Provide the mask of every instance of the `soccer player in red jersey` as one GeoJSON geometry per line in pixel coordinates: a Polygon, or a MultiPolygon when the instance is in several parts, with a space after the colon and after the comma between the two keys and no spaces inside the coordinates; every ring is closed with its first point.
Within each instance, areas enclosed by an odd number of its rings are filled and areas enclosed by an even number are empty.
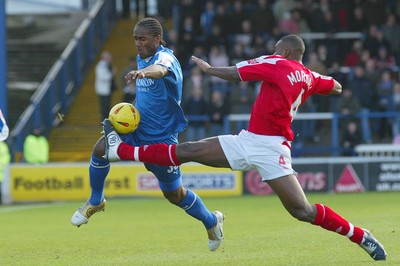
{"type": "Polygon", "coordinates": [[[191,161],[214,167],[223,167],[245,171],[252,169],[256,169],[277,195],[288,212],[296,219],[313,224],[348,237],[353,242],[359,245],[375,260],[386,260],[386,252],[384,248],[368,230],[355,226],[328,207],[322,204],[310,204],[296,177],[296,172],[292,169],[291,156],[291,142],[294,136],[291,126],[292,121],[300,105],[304,103],[308,97],[315,94],[328,95],[337,95],[341,93],[341,85],[331,77],[321,75],[306,68],[302,63],[305,46],[303,41],[298,35],[288,35],[281,38],[276,45],[274,54],[240,62],[234,66],[220,67],[213,67],[203,60],[193,56],[192,60],[207,74],[231,81],[262,81],[261,89],[252,109],[248,130],[243,130],[237,135],[222,135],[197,141],[171,145],[163,144],[148,145],[135,147],[123,143],[113,129],[109,121],[104,120],[104,133],[107,139],[105,158],[111,161],[129,160],[166,165],[178,165],[191,161]]]}

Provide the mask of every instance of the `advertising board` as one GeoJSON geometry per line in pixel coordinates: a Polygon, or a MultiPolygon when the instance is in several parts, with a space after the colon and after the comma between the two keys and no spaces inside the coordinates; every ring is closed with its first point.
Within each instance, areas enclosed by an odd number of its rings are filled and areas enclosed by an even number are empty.
{"type": "MultiPolygon", "coordinates": [[[[3,202],[7,203],[14,202],[45,201],[70,200],[86,200],[90,194],[90,186],[88,164],[54,164],[53,163],[40,165],[14,164],[9,167],[2,185],[3,202]]],[[[201,196],[236,196],[242,194],[242,172],[233,172],[228,169],[208,167],[196,164],[188,164],[182,166],[183,184],[188,188],[193,190],[201,196]]],[[[106,179],[105,192],[105,197],[114,197],[119,196],[123,197],[134,196],[162,196],[156,177],[141,164],[116,163],[112,165],[110,172],[106,179]]],[[[172,172],[175,168],[171,167],[172,172]]]]}

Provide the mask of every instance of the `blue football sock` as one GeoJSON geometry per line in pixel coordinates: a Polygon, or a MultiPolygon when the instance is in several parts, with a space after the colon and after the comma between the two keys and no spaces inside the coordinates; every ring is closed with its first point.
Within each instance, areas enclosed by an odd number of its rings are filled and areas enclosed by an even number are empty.
{"type": "Polygon", "coordinates": [[[99,205],[102,201],[104,197],[104,189],[106,177],[108,175],[110,168],[110,162],[101,158],[97,158],[92,154],[91,162],[90,163],[89,170],[91,190],[91,195],[89,200],[90,204],[94,205],[95,206],[99,205]]]}
{"type": "Polygon", "coordinates": [[[199,196],[193,192],[191,190],[187,189],[187,194],[185,197],[178,205],[180,207],[187,213],[193,217],[203,222],[203,223],[207,230],[213,227],[216,223],[216,219],[215,215],[208,210],[204,204],[199,196]]]}

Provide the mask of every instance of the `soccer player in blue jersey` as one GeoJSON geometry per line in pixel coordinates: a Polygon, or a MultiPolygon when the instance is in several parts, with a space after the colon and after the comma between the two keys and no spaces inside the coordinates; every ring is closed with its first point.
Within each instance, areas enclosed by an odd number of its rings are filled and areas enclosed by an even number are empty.
{"type": "MultiPolygon", "coordinates": [[[[178,133],[183,131],[188,124],[180,105],[182,94],[182,83],[183,77],[180,64],[171,50],[164,46],[162,27],[158,20],[151,18],[144,18],[135,25],[133,34],[138,54],[137,58],[138,70],[133,70],[127,74],[126,79],[128,83],[136,81],[136,100],[135,104],[141,116],[141,121],[137,130],[129,134],[119,136],[124,142],[135,146],[162,143],[171,144],[178,144],[178,133]]],[[[223,233],[222,228],[224,217],[220,211],[210,212],[206,207],[199,196],[182,185],[182,179],[180,167],[174,166],[164,166],[146,163],[145,167],[156,176],[164,196],[172,203],[183,209],[186,213],[202,222],[207,230],[209,250],[214,251],[219,247],[223,239],[223,233]]],[[[71,219],[71,223],[76,226],[85,225],[94,213],[104,210],[106,202],[104,195],[105,180],[110,168],[110,162],[102,157],[105,153],[105,140],[102,136],[97,142],[94,148],[89,168],[91,189],[91,195],[88,201],[74,213],[71,219]]]]}

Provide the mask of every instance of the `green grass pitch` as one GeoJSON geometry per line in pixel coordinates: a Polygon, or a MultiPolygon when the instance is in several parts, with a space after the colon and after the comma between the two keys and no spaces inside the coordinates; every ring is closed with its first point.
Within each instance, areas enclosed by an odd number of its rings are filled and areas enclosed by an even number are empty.
{"type": "MultiPolygon", "coordinates": [[[[70,218],[74,212],[83,202],[75,202],[27,205],[0,206],[0,265],[240,265],[371,265],[377,263],[364,251],[345,237],[293,219],[284,209],[276,196],[247,196],[224,198],[202,198],[210,210],[221,210],[226,216],[224,227],[225,239],[217,252],[209,252],[207,246],[207,235],[203,225],[163,199],[108,199],[106,211],[93,216],[88,224],[79,228],[73,227],[70,223],[70,218]]],[[[400,265],[400,192],[382,193],[338,194],[308,194],[309,202],[325,204],[335,210],[354,224],[369,229],[386,248],[388,255],[385,265],[400,265]]]]}

